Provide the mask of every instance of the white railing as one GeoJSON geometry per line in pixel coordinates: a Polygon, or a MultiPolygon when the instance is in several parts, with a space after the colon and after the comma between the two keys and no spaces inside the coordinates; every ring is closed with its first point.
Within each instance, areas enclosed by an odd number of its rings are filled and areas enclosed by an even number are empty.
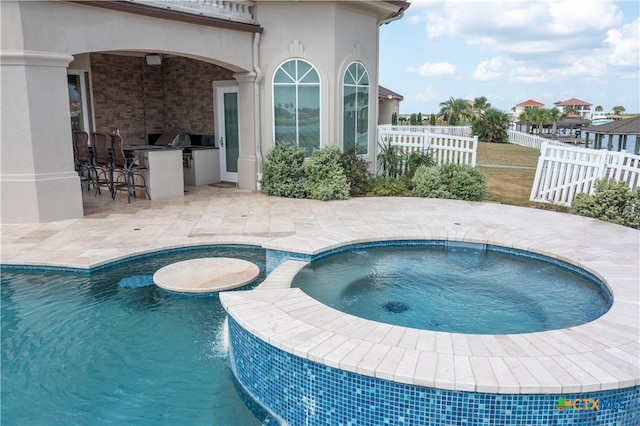
{"type": "Polygon", "coordinates": [[[445,126],[417,125],[382,125],[378,127],[386,130],[384,131],[389,131],[425,133],[431,133],[435,134],[459,136],[468,137],[472,136],[471,126],[445,126]]]}
{"type": "Polygon", "coordinates": [[[254,5],[254,1],[234,0],[128,0],[131,2],[164,9],[174,10],[186,13],[225,19],[239,22],[255,24],[256,22],[253,18],[250,8],[254,5]]]}
{"type": "Polygon", "coordinates": [[[640,185],[640,156],[626,153],[553,145],[547,141],[541,145],[541,151],[530,197],[530,201],[543,202],[570,206],[577,193],[593,194],[596,180],[604,178],[625,182],[632,190],[640,185]]]}
{"type": "Polygon", "coordinates": [[[377,155],[383,147],[392,146],[397,146],[402,148],[403,152],[409,155],[414,152],[430,152],[433,158],[439,165],[448,162],[466,164],[476,166],[477,151],[478,141],[477,137],[467,137],[448,134],[439,134],[426,131],[421,128],[427,128],[431,126],[379,126],[378,131],[378,150],[377,155]],[[412,130],[415,127],[421,127],[420,131],[412,130]]]}
{"type": "Polygon", "coordinates": [[[527,133],[517,131],[508,129],[507,131],[510,143],[526,147],[534,148],[540,150],[542,143],[549,143],[553,145],[564,146],[568,145],[557,141],[553,141],[543,137],[537,136],[527,133]]]}

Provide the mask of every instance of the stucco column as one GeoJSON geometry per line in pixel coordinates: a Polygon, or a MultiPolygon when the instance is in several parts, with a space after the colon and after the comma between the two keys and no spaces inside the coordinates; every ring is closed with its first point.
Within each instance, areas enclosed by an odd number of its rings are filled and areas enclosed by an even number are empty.
{"type": "Polygon", "coordinates": [[[0,57],[1,92],[0,179],[1,223],[40,222],[83,216],[82,197],[79,177],[74,169],[71,126],[70,125],[68,88],[66,68],[73,59],[71,55],[45,52],[21,51],[1,51],[0,57]]]}
{"type": "Polygon", "coordinates": [[[257,174],[257,163],[255,142],[256,140],[255,130],[254,97],[254,82],[257,75],[253,72],[248,72],[244,73],[236,73],[232,76],[239,82],[239,137],[238,180],[238,188],[256,190],[257,174]]]}

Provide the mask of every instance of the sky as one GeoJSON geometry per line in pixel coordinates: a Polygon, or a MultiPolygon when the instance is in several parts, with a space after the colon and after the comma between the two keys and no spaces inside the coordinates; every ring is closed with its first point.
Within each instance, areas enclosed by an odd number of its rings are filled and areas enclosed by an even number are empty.
{"type": "Polygon", "coordinates": [[[545,104],[545,108],[552,108],[555,102],[576,98],[603,107],[605,114],[620,104],[629,113],[640,113],[640,1],[588,0],[513,0],[497,1],[467,0],[409,0],[412,4],[401,19],[382,26],[380,30],[380,49],[379,84],[405,97],[400,104],[400,114],[420,113],[425,114],[438,113],[441,102],[447,101],[450,97],[468,99],[485,96],[493,107],[509,113],[516,104],[531,99],[545,104]]]}

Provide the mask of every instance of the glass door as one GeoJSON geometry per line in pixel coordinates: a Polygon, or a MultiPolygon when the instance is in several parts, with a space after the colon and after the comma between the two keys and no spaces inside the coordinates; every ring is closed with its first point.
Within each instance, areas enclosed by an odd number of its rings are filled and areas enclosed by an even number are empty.
{"type": "Polygon", "coordinates": [[[219,134],[217,143],[220,148],[220,162],[221,180],[228,182],[237,182],[238,178],[237,176],[238,168],[237,164],[239,156],[239,130],[238,87],[220,87],[218,90],[218,128],[219,134]]]}
{"type": "Polygon", "coordinates": [[[89,131],[89,126],[88,113],[85,78],[85,71],[68,70],[68,86],[69,102],[71,125],[72,131],[89,131]]]}

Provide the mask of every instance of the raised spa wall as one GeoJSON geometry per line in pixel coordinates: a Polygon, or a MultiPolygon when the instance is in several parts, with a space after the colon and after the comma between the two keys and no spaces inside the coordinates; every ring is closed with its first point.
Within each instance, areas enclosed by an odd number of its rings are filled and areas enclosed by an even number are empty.
{"type": "MultiPolygon", "coordinates": [[[[307,262],[346,250],[385,246],[428,245],[447,245],[446,241],[398,241],[369,243],[332,249],[315,256],[267,249],[267,280],[254,290],[219,294],[229,318],[229,356],[232,369],[241,386],[274,418],[282,424],[301,425],[424,425],[480,424],[529,425],[536,424],[623,425],[640,424],[640,388],[637,377],[611,367],[602,377],[618,375],[609,382],[574,371],[572,376],[553,366],[563,365],[565,356],[561,347],[556,357],[543,353],[555,350],[550,348],[518,358],[504,355],[505,376],[487,381],[478,376],[476,363],[468,361],[473,358],[442,352],[436,334],[453,344],[456,335],[410,329],[373,322],[341,313],[331,316],[332,309],[289,287],[292,278],[307,262]],[[541,378],[528,378],[512,369],[535,362],[545,366],[539,370],[547,374],[541,378]],[[434,341],[435,351],[422,350],[427,346],[423,338],[434,341]],[[355,333],[353,339],[335,330],[350,329],[355,333]],[[560,399],[571,404],[563,409],[557,408],[560,399]],[[414,342],[408,345],[402,339],[414,335],[414,342]],[[358,352],[357,361],[348,358],[358,352]],[[397,334],[395,341],[388,337],[397,334]]],[[[494,250],[521,255],[528,253],[535,258],[551,259],[524,251],[491,246],[494,250]]],[[[486,370],[496,370],[495,356],[476,357],[475,361],[487,361],[486,370]]],[[[595,275],[558,260],[562,266],[598,280],[595,275]]]]}
{"type": "Polygon", "coordinates": [[[465,424],[474,425],[527,425],[572,424],[584,426],[599,425],[638,425],[638,411],[639,387],[596,392],[565,394],[501,394],[457,391],[403,384],[344,371],[304,359],[272,346],[248,332],[232,319],[229,319],[230,351],[234,374],[246,392],[282,424],[301,425],[440,425],[445,426],[465,424]],[[599,400],[599,410],[575,410],[570,408],[562,411],[556,408],[559,395],[569,402],[579,399],[599,400]],[[612,405],[603,410],[604,402],[612,405]]]}

